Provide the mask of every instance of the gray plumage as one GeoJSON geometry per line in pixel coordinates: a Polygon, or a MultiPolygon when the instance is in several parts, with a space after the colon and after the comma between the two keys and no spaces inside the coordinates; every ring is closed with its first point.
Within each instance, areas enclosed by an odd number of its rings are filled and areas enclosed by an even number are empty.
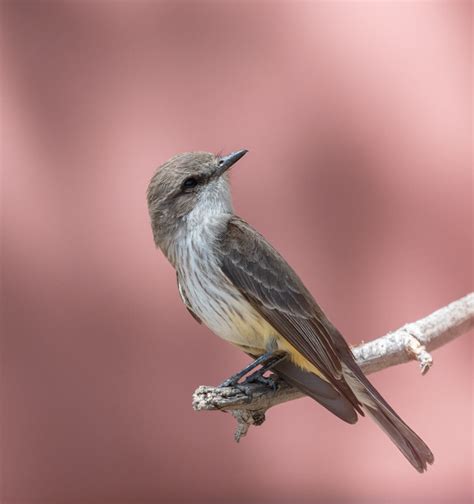
{"type": "Polygon", "coordinates": [[[369,382],[356,363],[346,341],[325,315],[297,275],[276,250],[246,222],[234,215],[226,171],[247,151],[239,151],[223,158],[207,153],[186,153],[173,157],[156,172],[148,187],[148,203],[155,243],[164,253],[176,269],[179,291],[186,306],[196,319],[206,324],[213,332],[255,357],[275,349],[287,352],[290,358],[276,366],[275,371],[287,381],[313,398],[346,422],[355,423],[359,414],[367,413],[378,423],[417,470],[422,473],[434,459],[428,447],[400,418],[369,382]]]}

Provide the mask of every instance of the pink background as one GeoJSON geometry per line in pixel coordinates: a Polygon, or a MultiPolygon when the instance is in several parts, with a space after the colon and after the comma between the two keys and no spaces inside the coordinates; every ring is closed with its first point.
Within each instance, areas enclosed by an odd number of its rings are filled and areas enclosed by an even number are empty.
{"type": "Polygon", "coordinates": [[[217,384],[248,361],[245,356],[194,322],[179,301],[173,269],[153,246],[144,193],[154,168],[179,151],[193,150],[228,151],[246,147],[251,151],[232,172],[236,208],[282,252],[351,343],[368,340],[423,316],[472,290],[471,137],[471,6],[469,2],[266,3],[250,2],[1,2],[2,59],[2,318],[1,347],[2,503],[235,502],[457,502],[469,502],[472,495],[472,332],[434,353],[435,367],[422,379],[415,363],[373,374],[374,383],[406,421],[425,439],[435,453],[436,463],[424,476],[418,475],[370,420],[347,426],[307,398],[271,410],[266,423],[237,445],[232,439],[234,420],[225,414],[192,412],[190,395],[199,384],[217,384]]]}

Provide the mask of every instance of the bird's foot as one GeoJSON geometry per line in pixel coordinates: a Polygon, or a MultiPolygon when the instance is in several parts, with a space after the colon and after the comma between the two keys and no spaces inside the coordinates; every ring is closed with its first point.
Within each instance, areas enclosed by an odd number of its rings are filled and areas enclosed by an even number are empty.
{"type": "Polygon", "coordinates": [[[266,371],[285,359],[286,359],[287,355],[286,353],[279,351],[270,351],[256,359],[243,369],[229,378],[219,385],[219,387],[235,387],[243,377],[252,371],[259,366],[263,366],[259,370],[251,375],[250,376],[256,375],[258,373],[262,374],[266,371]]]}
{"type": "Polygon", "coordinates": [[[246,384],[255,383],[261,384],[275,391],[277,390],[279,377],[275,374],[271,374],[268,378],[258,371],[247,377],[244,383],[246,384]]]}
{"type": "Polygon", "coordinates": [[[234,375],[227,379],[219,385],[218,384],[218,388],[232,387],[236,386],[241,378],[241,376],[235,375],[234,375]]]}

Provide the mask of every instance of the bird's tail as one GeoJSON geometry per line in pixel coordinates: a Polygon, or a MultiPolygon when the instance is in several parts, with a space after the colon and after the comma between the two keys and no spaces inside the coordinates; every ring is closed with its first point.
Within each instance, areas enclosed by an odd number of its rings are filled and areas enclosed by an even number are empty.
{"type": "Polygon", "coordinates": [[[427,464],[432,464],[434,460],[434,456],[429,448],[424,442],[397,414],[368,380],[355,362],[351,363],[343,364],[343,370],[346,381],[353,391],[358,400],[360,401],[364,409],[387,434],[407,459],[415,468],[420,473],[424,472],[427,468],[427,464]]]}

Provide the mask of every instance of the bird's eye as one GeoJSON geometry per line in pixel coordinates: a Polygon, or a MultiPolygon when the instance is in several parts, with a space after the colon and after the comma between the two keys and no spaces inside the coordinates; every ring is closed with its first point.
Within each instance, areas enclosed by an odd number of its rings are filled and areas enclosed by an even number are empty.
{"type": "Polygon", "coordinates": [[[194,177],[187,177],[189,178],[185,179],[182,185],[182,189],[185,190],[191,189],[197,186],[198,182],[198,180],[194,177]]]}

